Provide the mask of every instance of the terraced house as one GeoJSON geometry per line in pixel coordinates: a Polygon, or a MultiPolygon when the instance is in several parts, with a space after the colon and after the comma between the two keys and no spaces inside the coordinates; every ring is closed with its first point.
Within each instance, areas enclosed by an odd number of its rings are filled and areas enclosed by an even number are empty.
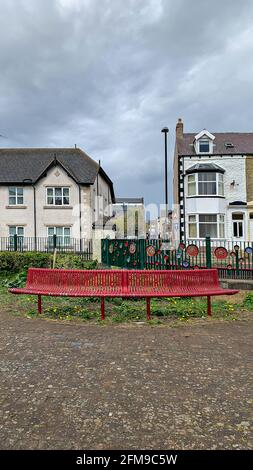
{"type": "Polygon", "coordinates": [[[253,133],[239,133],[235,132],[221,133],[211,132],[205,129],[197,133],[184,133],[183,121],[179,118],[176,128],[176,138],[174,160],[174,204],[179,205],[179,228],[181,240],[194,239],[202,239],[208,234],[214,239],[228,239],[234,242],[253,240],[253,133]]]}
{"type": "Polygon", "coordinates": [[[33,149],[0,149],[0,239],[11,239],[16,233],[21,241],[30,238],[43,238],[48,243],[56,234],[58,243],[68,245],[74,239],[82,239],[89,240],[93,238],[93,233],[97,220],[104,219],[105,214],[110,218],[110,206],[115,200],[114,196],[113,183],[100,165],[79,148],[63,148],[59,149],[37,148],[33,149]]]}

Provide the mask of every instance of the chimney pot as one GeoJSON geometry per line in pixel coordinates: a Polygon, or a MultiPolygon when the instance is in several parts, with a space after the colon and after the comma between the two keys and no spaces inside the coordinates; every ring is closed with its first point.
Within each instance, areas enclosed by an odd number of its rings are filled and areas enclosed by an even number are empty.
{"type": "Polygon", "coordinates": [[[176,127],[176,136],[177,140],[179,137],[180,139],[183,138],[183,122],[181,118],[178,118],[178,121],[176,127]]]}

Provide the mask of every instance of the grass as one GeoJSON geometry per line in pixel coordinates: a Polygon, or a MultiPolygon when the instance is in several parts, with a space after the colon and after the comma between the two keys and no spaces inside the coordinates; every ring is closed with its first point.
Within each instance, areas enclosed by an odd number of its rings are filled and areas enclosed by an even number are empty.
{"type": "MultiPolygon", "coordinates": [[[[157,325],[169,324],[175,326],[187,322],[206,320],[206,298],[169,298],[167,299],[151,299],[151,313],[152,319],[150,325],[157,325]]],[[[55,298],[43,297],[43,314],[39,317],[50,320],[78,321],[87,322],[100,323],[100,300],[96,298],[55,298]]],[[[124,323],[139,323],[146,322],[146,305],[145,300],[139,299],[126,299],[115,298],[113,299],[106,299],[106,318],[105,323],[115,324],[124,323]]],[[[245,318],[250,316],[245,315],[253,310],[253,292],[244,292],[232,297],[214,298],[212,302],[212,320],[235,320],[245,318]]],[[[9,312],[15,315],[22,315],[31,318],[38,317],[37,310],[37,298],[33,296],[16,296],[9,294],[6,285],[13,283],[13,276],[9,277],[7,282],[6,277],[0,276],[0,299],[1,311],[9,312]]]]}

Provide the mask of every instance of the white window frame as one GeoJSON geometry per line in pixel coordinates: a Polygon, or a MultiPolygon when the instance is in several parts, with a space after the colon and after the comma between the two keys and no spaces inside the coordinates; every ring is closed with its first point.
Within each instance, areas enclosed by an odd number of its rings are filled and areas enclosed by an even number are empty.
{"type": "MultiPolygon", "coordinates": [[[[188,238],[192,240],[197,239],[205,239],[205,237],[201,237],[199,236],[200,230],[200,224],[203,223],[199,221],[199,216],[203,215],[212,216],[216,216],[216,222],[217,233],[217,237],[213,237],[211,238],[218,239],[225,239],[225,214],[212,214],[204,213],[198,214],[194,213],[192,214],[188,214],[187,227],[188,234],[188,238]],[[196,237],[191,237],[190,234],[190,229],[189,225],[191,224],[194,225],[195,223],[196,229],[196,237]],[[193,218],[193,216],[195,218],[195,222],[193,218]],[[220,234],[222,230],[223,234],[220,234]]],[[[215,223],[213,222],[205,222],[206,225],[210,224],[210,225],[215,223]]]]}
{"type": "Polygon", "coordinates": [[[211,153],[212,153],[212,142],[210,138],[202,136],[204,137],[201,137],[198,141],[198,153],[201,154],[207,154],[207,155],[211,153]],[[209,147],[208,151],[201,151],[200,149],[201,143],[206,143],[204,144],[208,143],[209,147]]]}
{"type": "Polygon", "coordinates": [[[70,193],[69,189],[71,188],[64,186],[48,186],[46,189],[46,204],[49,206],[61,207],[64,206],[69,206],[70,202],[70,193]],[[56,198],[61,199],[61,204],[56,204],[56,198]],[[57,195],[56,197],[56,190],[61,190],[61,195],[57,195]],[[64,190],[67,190],[68,192],[68,196],[64,195],[64,190]],[[64,198],[68,198],[68,203],[64,203],[64,198]],[[53,198],[53,202],[51,203],[49,202],[49,198],[53,198]],[[49,193],[47,192],[52,191],[52,195],[47,194],[49,193]]]}
{"type": "Polygon", "coordinates": [[[49,241],[49,243],[53,240],[53,236],[56,235],[57,240],[57,244],[61,245],[62,246],[68,246],[70,245],[71,235],[71,227],[67,226],[48,226],[47,229],[47,237],[49,241]],[[62,229],[62,235],[60,235],[57,233],[58,229],[62,229]],[[65,235],[65,230],[69,230],[69,235],[65,235]],[[49,235],[49,231],[52,230],[53,228],[53,233],[49,235]]]}
{"type": "Polygon", "coordinates": [[[24,192],[23,187],[15,186],[11,186],[8,188],[9,196],[9,202],[8,200],[9,206],[20,206],[24,205],[24,192]],[[11,195],[10,192],[11,189],[15,191],[15,194],[11,195]],[[15,199],[15,201],[14,203],[10,202],[11,197],[13,199],[15,199]],[[22,195],[18,194],[18,190],[22,190],[22,195]],[[18,202],[18,199],[22,199],[22,202],[18,202]]]}
{"type": "Polygon", "coordinates": [[[233,212],[232,215],[232,228],[233,238],[239,239],[237,238],[243,239],[244,237],[244,223],[245,219],[244,214],[243,212],[233,212]],[[239,228],[241,224],[242,231],[242,235],[236,235],[234,233],[234,224],[236,225],[237,229],[237,233],[239,234],[240,230],[239,228]],[[240,219],[234,220],[233,217],[235,215],[239,215],[243,217],[240,219]]]}
{"type": "Polygon", "coordinates": [[[197,172],[195,173],[191,173],[187,175],[187,197],[197,197],[195,196],[204,197],[224,197],[224,175],[223,173],[207,172],[197,172]],[[203,174],[205,173],[216,174],[215,182],[216,186],[216,193],[214,194],[199,194],[199,185],[200,183],[204,183],[206,181],[199,181],[199,174],[203,174]],[[189,184],[194,185],[194,181],[190,181],[190,177],[194,177],[193,176],[195,177],[195,194],[189,194],[189,184]],[[222,189],[221,193],[220,191],[220,186],[222,189]],[[219,177],[221,176],[222,178],[219,177]]]}
{"type": "Polygon", "coordinates": [[[205,129],[195,135],[195,139],[194,144],[195,150],[197,154],[202,154],[206,155],[214,153],[213,152],[213,148],[214,144],[213,142],[215,138],[215,136],[205,129]],[[204,142],[202,141],[209,141],[209,151],[207,152],[200,152],[200,142],[204,142]]]}
{"type": "Polygon", "coordinates": [[[24,238],[24,234],[25,230],[24,226],[18,225],[19,226],[10,225],[9,228],[9,237],[14,237],[12,236],[16,235],[21,238],[24,238]],[[15,233],[14,234],[10,234],[10,229],[11,229],[13,228],[15,229],[15,233]],[[23,232],[24,233],[20,234],[18,232],[21,228],[23,232]]]}

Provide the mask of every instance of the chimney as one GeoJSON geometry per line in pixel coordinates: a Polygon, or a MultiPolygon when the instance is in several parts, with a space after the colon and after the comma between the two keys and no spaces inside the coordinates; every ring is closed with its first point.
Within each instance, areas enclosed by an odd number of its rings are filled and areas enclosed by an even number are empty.
{"type": "Polygon", "coordinates": [[[183,122],[181,118],[179,118],[177,123],[176,126],[176,138],[179,139],[183,138],[183,122]]]}

